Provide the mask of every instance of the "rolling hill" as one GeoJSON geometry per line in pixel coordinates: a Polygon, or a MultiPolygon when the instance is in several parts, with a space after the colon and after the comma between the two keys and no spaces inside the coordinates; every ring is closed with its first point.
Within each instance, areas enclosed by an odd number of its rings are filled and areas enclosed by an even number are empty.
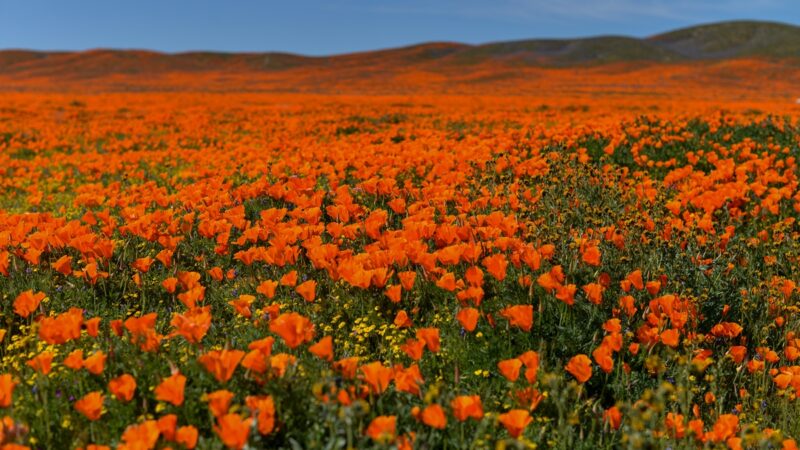
{"type": "Polygon", "coordinates": [[[362,82],[373,85],[400,77],[401,81],[423,84],[423,78],[431,83],[508,84],[526,74],[563,68],[633,72],[653,64],[688,65],[692,67],[718,67],[734,60],[755,60],[762,64],[787,66],[795,71],[800,61],[800,27],[773,22],[736,21],[694,26],[644,38],[620,36],[602,36],[572,39],[537,39],[472,45],[442,42],[422,44],[399,48],[321,57],[315,57],[275,52],[251,53],[192,52],[171,54],[144,50],[120,50],[102,49],[77,52],[13,50],[0,51],[0,89],[54,89],[78,86],[112,89],[170,89],[235,86],[256,89],[296,91],[341,89],[362,82]]]}

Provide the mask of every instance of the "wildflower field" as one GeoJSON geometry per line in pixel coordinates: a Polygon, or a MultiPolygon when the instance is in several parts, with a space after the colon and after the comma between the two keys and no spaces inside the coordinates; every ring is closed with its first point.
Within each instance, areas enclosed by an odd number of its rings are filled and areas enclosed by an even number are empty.
{"type": "Polygon", "coordinates": [[[419,449],[470,448],[750,448],[795,449],[800,435],[800,288],[799,106],[774,94],[757,104],[740,92],[694,99],[693,92],[659,96],[585,93],[575,96],[334,95],[247,93],[4,93],[0,99],[0,437],[4,449],[380,448],[419,449]]]}

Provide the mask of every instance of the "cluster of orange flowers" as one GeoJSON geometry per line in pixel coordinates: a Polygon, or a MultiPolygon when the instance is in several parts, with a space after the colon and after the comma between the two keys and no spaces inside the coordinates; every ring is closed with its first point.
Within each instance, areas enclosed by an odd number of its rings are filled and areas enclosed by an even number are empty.
{"type": "Polygon", "coordinates": [[[19,94],[4,99],[0,115],[0,190],[0,264],[2,364],[0,368],[0,441],[7,449],[41,445],[89,448],[191,448],[216,439],[232,449],[255,443],[278,446],[304,435],[303,426],[318,422],[357,428],[347,442],[412,448],[421,441],[480,447],[505,437],[533,443],[532,423],[561,440],[581,422],[557,419],[564,404],[621,443],[645,428],[653,439],[687,439],[737,448],[752,445],[745,433],[795,449],[790,430],[778,430],[780,423],[750,421],[761,400],[794,399],[800,389],[800,320],[793,314],[797,297],[796,213],[800,212],[796,139],[788,143],[761,133],[792,137],[792,121],[760,122],[743,112],[722,114],[702,102],[640,118],[627,104],[588,103],[584,110],[561,103],[529,110],[531,99],[467,98],[326,98],[303,96],[164,94],[86,96],[19,94]],[[660,381],[687,376],[669,383],[681,392],[661,405],[663,418],[638,427],[640,409],[656,409],[652,393],[660,381]],[[710,383],[732,371],[753,381],[766,376],[771,382],[710,383]],[[309,405],[329,413],[323,417],[298,417],[309,405]],[[483,423],[470,442],[455,431],[483,423]],[[632,385],[649,387],[630,399],[621,391],[632,385]],[[753,138],[732,135],[736,128],[752,128],[753,138]],[[705,379],[694,393],[688,379],[705,379]],[[587,396],[599,410],[582,410],[587,396]],[[760,320],[758,329],[742,321],[760,320]]]}

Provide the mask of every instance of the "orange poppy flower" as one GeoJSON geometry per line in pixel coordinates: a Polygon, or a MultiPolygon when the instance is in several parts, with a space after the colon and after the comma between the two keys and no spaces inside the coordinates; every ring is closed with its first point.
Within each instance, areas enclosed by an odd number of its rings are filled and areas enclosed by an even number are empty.
{"type": "Polygon", "coordinates": [[[0,408],[5,408],[9,407],[12,403],[13,393],[15,387],[18,383],[13,380],[12,375],[7,373],[0,375],[0,408]]]}
{"type": "Polygon", "coordinates": [[[406,201],[401,198],[395,198],[390,201],[386,204],[397,214],[401,214],[405,212],[406,206],[406,201]]]}
{"type": "Polygon", "coordinates": [[[255,300],[255,296],[243,294],[236,299],[229,301],[228,304],[234,307],[235,311],[242,316],[249,319],[252,315],[251,306],[255,300]]]}
{"type": "Polygon", "coordinates": [[[309,302],[313,302],[315,298],[316,286],[317,284],[315,280],[309,280],[304,282],[297,286],[295,290],[299,294],[303,297],[305,301],[309,302]]]}
{"type": "Polygon", "coordinates": [[[24,318],[26,318],[38,308],[42,300],[45,298],[46,294],[42,292],[35,293],[31,290],[23,292],[17,296],[13,304],[14,312],[24,318]]]}
{"type": "Polygon", "coordinates": [[[620,428],[622,421],[622,415],[620,411],[616,406],[612,406],[603,412],[603,418],[604,422],[608,424],[612,429],[617,430],[620,428]]]}
{"type": "Polygon", "coordinates": [[[389,443],[394,441],[396,436],[396,416],[378,416],[371,421],[365,432],[366,435],[370,437],[374,441],[380,443],[389,443]]]}
{"type": "Polygon", "coordinates": [[[200,286],[200,282],[201,276],[199,272],[178,272],[177,277],[183,290],[188,290],[200,286]]]}
{"type": "Polygon", "coordinates": [[[511,326],[517,327],[527,332],[531,330],[533,322],[533,305],[515,305],[502,309],[500,312],[502,316],[506,318],[511,326]]]}
{"type": "Polygon", "coordinates": [[[298,272],[294,270],[282,276],[280,280],[280,285],[292,287],[296,285],[298,277],[298,272]]]}
{"type": "Polygon", "coordinates": [[[717,337],[733,338],[739,336],[743,330],[743,327],[736,323],[730,322],[722,322],[718,324],[713,326],[711,330],[711,334],[717,337]]]}
{"type": "Polygon", "coordinates": [[[50,373],[52,365],[53,355],[50,351],[43,351],[33,358],[28,361],[26,364],[41,374],[46,375],[50,373]]]}
{"type": "Polygon", "coordinates": [[[206,400],[207,400],[209,409],[214,417],[219,417],[228,413],[231,401],[235,395],[231,392],[223,389],[215,391],[206,395],[206,400]]]}
{"type": "Polygon", "coordinates": [[[184,390],[186,381],[186,377],[177,372],[166,378],[155,388],[156,399],[160,401],[164,401],[180,407],[184,400],[184,390]]]}
{"type": "Polygon", "coordinates": [[[586,295],[588,300],[592,303],[598,305],[602,303],[603,297],[603,288],[601,284],[595,283],[591,283],[583,286],[583,290],[586,295]]]}
{"type": "Polygon", "coordinates": [[[450,405],[455,418],[460,421],[464,421],[470,418],[477,420],[482,420],[484,413],[480,396],[476,395],[464,395],[455,397],[452,401],[450,405]]]}
{"type": "Polygon", "coordinates": [[[382,288],[386,286],[394,272],[385,267],[379,267],[372,270],[371,281],[371,285],[375,287],[382,288]]]}
{"type": "Polygon", "coordinates": [[[609,288],[611,285],[611,278],[610,274],[606,272],[603,272],[599,274],[598,279],[599,284],[605,289],[609,288]]]}
{"type": "Polygon", "coordinates": [[[540,362],[539,354],[534,351],[526,351],[517,358],[521,361],[526,368],[525,375],[526,380],[531,384],[535,383],[537,376],[539,366],[540,362]]]}
{"type": "Polygon", "coordinates": [[[394,380],[396,389],[401,392],[407,392],[413,395],[419,395],[421,391],[419,385],[424,382],[418,365],[414,364],[406,369],[404,369],[401,364],[394,367],[394,380]]]}
{"type": "Polygon", "coordinates": [[[371,391],[377,394],[380,394],[386,390],[393,379],[393,370],[376,361],[362,366],[358,369],[362,372],[364,381],[370,386],[371,391]]]}
{"type": "Polygon", "coordinates": [[[637,309],[635,305],[635,298],[629,295],[627,295],[620,298],[619,303],[620,306],[627,316],[631,317],[636,313],[637,309]]]}
{"type": "Polygon", "coordinates": [[[97,351],[90,356],[83,360],[83,367],[87,369],[91,373],[95,375],[99,375],[103,372],[105,363],[107,356],[101,351],[97,351]]]}
{"type": "Polygon", "coordinates": [[[673,348],[677,347],[679,345],[680,333],[677,329],[671,328],[673,329],[668,329],[664,331],[660,334],[660,339],[663,344],[673,348]]]}
{"type": "Polygon", "coordinates": [[[412,359],[416,361],[420,360],[423,354],[426,343],[424,340],[418,339],[408,338],[404,344],[400,346],[401,350],[408,356],[412,359]]]}
{"type": "Polygon", "coordinates": [[[270,356],[275,341],[273,337],[269,336],[262,339],[256,340],[247,345],[249,350],[258,351],[265,356],[270,356]]]}
{"type": "Polygon", "coordinates": [[[145,257],[143,258],[138,258],[132,263],[131,267],[139,271],[140,272],[145,273],[149,271],[150,267],[154,261],[154,258],[145,257]]]}
{"type": "Polygon", "coordinates": [[[154,448],[159,437],[160,432],[158,424],[155,420],[148,420],[143,423],[128,426],[122,436],[122,440],[126,445],[120,447],[133,449],[134,448],[154,448]]]}
{"type": "MultiPolygon", "coordinates": [[[[704,438],[704,423],[702,419],[693,419],[695,420],[690,420],[688,424],[688,428],[692,431],[693,434],[699,438],[704,438]]],[[[700,415],[697,411],[696,416],[700,415]]]]}
{"type": "Polygon", "coordinates": [[[178,300],[182,302],[187,308],[191,309],[196,307],[197,303],[202,301],[205,297],[205,287],[198,285],[182,293],[177,296],[178,300]]]}
{"type": "Polygon", "coordinates": [[[435,285],[440,288],[451,292],[456,290],[457,286],[455,277],[453,273],[447,272],[439,278],[435,285]]]}
{"type": "Polygon", "coordinates": [[[568,285],[560,285],[556,287],[556,291],[555,295],[557,299],[561,301],[570,306],[574,304],[574,297],[578,287],[573,284],[568,285]]]}
{"type": "Polygon", "coordinates": [[[244,419],[239,415],[234,413],[230,413],[217,418],[217,424],[213,426],[214,432],[218,435],[225,446],[234,449],[240,449],[247,445],[252,419],[244,419]]]}
{"type": "Polygon", "coordinates": [[[92,337],[97,337],[99,332],[99,327],[102,319],[98,317],[95,317],[84,322],[88,335],[92,337]]]}
{"type": "Polygon", "coordinates": [[[548,292],[554,291],[560,287],[561,283],[553,276],[551,272],[546,272],[537,277],[537,284],[548,292]]]}
{"type": "Polygon", "coordinates": [[[103,413],[102,409],[103,405],[104,397],[100,391],[91,392],[75,402],[74,409],[91,421],[95,421],[99,419],[103,413]]]}
{"type": "Polygon", "coordinates": [[[402,287],[399,285],[389,285],[384,292],[387,298],[394,303],[398,303],[401,301],[402,287]]]}
{"type": "Polygon", "coordinates": [[[622,329],[620,321],[618,318],[613,318],[608,320],[604,323],[602,327],[604,331],[611,333],[621,333],[622,329]]]}
{"type": "Polygon", "coordinates": [[[475,287],[471,286],[464,290],[460,291],[456,294],[456,298],[463,304],[470,299],[475,306],[479,306],[482,302],[483,297],[484,293],[483,289],[479,287],[475,287]]]}
{"type": "Polygon", "coordinates": [[[622,348],[623,341],[622,334],[618,332],[612,332],[604,337],[601,345],[608,347],[612,352],[619,352],[622,348]]]}
{"type": "Polygon", "coordinates": [[[571,358],[565,368],[568,372],[576,378],[580,383],[584,383],[590,379],[592,374],[591,360],[585,354],[580,354],[571,358]]]}
{"type": "Polygon", "coordinates": [[[638,290],[644,289],[644,285],[642,275],[642,271],[638,269],[627,275],[625,279],[630,282],[632,286],[638,290]]]}
{"type": "Polygon", "coordinates": [[[71,352],[63,361],[63,365],[71,369],[76,370],[80,370],[83,366],[83,349],[78,349],[71,352]]]}
{"type": "Polygon", "coordinates": [[[71,265],[72,261],[72,257],[68,256],[69,255],[64,255],[50,265],[54,268],[53,269],[65,276],[72,274],[72,269],[71,265]]]}
{"type": "Polygon", "coordinates": [[[173,277],[169,277],[171,278],[167,278],[162,281],[161,285],[168,293],[172,294],[176,291],[178,282],[178,279],[173,277]]]}
{"type": "Polygon", "coordinates": [[[397,274],[400,279],[403,290],[407,291],[411,291],[414,285],[416,277],[416,271],[408,271],[406,272],[400,272],[397,274]]]}
{"type": "Polygon", "coordinates": [[[273,431],[275,426],[275,410],[273,398],[269,396],[248,396],[246,399],[246,403],[256,421],[257,427],[261,435],[268,435],[273,431]]]}
{"type": "Polygon", "coordinates": [[[517,400],[521,405],[526,407],[529,412],[533,412],[538,406],[544,398],[544,395],[540,393],[537,389],[529,386],[516,392],[515,395],[517,400]]]}
{"type": "Polygon", "coordinates": [[[124,374],[109,381],[109,389],[111,392],[118,400],[126,402],[132,399],[137,385],[134,377],[128,374],[124,374]]]}
{"type": "Polygon", "coordinates": [[[438,429],[445,429],[447,422],[446,416],[443,409],[440,405],[434,403],[427,406],[421,413],[421,419],[424,424],[430,427],[438,429]]]}
{"type": "Polygon", "coordinates": [[[271,369],[278,377],[282,377],[286,372],[290,366],[296,362],[296,357],[292,355],[284,353],[280,353],[272,356],[269,361],[271,369]]]}
{"type": "Polygon", "coordinates": [[[505,280],[508,263],[508,261],[504,254],[498,253],[483,259],[482,263],[487,270],[496,280],[501,281],[505,280]]]}
{"type": "Polygon", "coordinates": [[[602,255],[598,247],[594,245],[586,246],[581,255],[581,260],[587,264],[591,266],[600,266],[601,262],[601,257],[602,255]]]}
{"type": "Polygon", "coordinates": [[[515,381],[518,379],[522,365],[523,365],[522,361],[516,358],[511,358],[513,359],[502,360],[497,364],[498,368],[503,376],[510,381],[515,381]]]}
{"type": "Polygon", "coordinates": [[[174,313],[170,324],[177,330],[173,333],[184,337],[189,343],[198,344],[203,339],[211,325],[212,315],[211,317],[210,306],[192,308],[183,314],[174,313]]]}
{"type": "Polygon", "coordinates": [[[180,427],[176,430],[174,440],[176,443],[181,445],[188,449],[195,449],[199,435],[198,430],[193,426],[189,425],[180,427]]]}
{"type": "Polygon", "coordinates": [[[713,426],[711,436],[714,442],[722,442],[735,435],[739,428],[739,419],[736,415],[730,414],[721,414],[713,426]]]}
{"type": "Polygon", "coordinates": [[[221,268],[217,266],[212,268],[207,271],[207,274],[215,281],[222,281],[224,278],[224,274],[221,268]]]}
{"type": "Polygon", "coordinates": [[[467,308],[463,308],[456,314],[456,318],[464,329],[468,332],[474,331],[477,325],[478,320],[480,316],[480,312],[474,308],[469,307],[467,308]]]}
{"type": "Polygon", "coordinates": [[[348,379],[352,379],[355,377],[358,367],[359,357],[355,356],[338,360],[333,365],[334,369],[340,372],[344,378],[348,379]]]}
{"type": "Polygon", "coordinates": [[[397,328],[410,328],[413,324],[406,311],[401,309],[396,315],[393,322],[397,328]]]}
{"type": "Polygon", "coordinates": [[[740,364],[745,358],[747,354],[747,348],[743,346],[733,346],[729,349],[729,353],[736,364],[740,364]]]}
{"type": "Polygon", "coordinates": [[[230,380],[237,366],[244,356],[246,352],[239,350],[229,350],[225,349],[220,351],[216,350],[211,351],[200,356],[198,360],[219,382],[224,383],[230,380]]]}
{"type": "Polygon", "coordinates": [[[685,420],[684,415],[670,412],[666,415],[665,422],[665,426],[672,437],[679,439],[683,438],[685,435],[685,420]]]}
{"type": "Polygon", "coordinates": [[[156,255],[156,259],[162,263],[167,269],[171,266],[173,251],[168,249],[163,249],[156,255]]]}
{"type": "Polygon", "coordinates": [[[541,263],[541,259],[542,255],[532,247],[527,246],[522,250],[521,260],[533,271],[539,270],[541,263]]]}
{"type": "Polygon", "coordinates": [[[333,340],[331,336],[324,336],[321,340],[314,344],[309,347],[309,352],[322,359],[329,361],[333,361],[333,340]]]}
{"type": "Polygon", "coordinates": [[[443,248],[436,252],[437,258],[443,265],[454,265],[458,264],[464,251],[463,247],[460,245],[453,245],[443,248]]]}
{"type": "Polygon", "coordinates": [[[0,274],[1,274],[7,277],[9,276],[9,252],[5,251],[0,251],[0,274]]]}
{"type": "Polygon", "coordinates": [[[479,287],[483,285],[483,272],[479,267],[475,266],[471,266],[466,270],[465,275],[465,279],[469,285],[479,287]]]}
{"type": "Polygon", "coordinates": [[[278,285],[278,281],[267,280],[260,283],[256,290],[256,292],[261,294],[270,299],[274,298],[278,285]]]}
{"type": "Polygon", "coordinates": [[[557,265],[555,266],[554,266],[550,269],[549,274],[556,282],[560,284],[564,283],[565,279],[565,276],[562,265],[557,265]]]}
{"type": "Polygon", "coordinates": [[[500,423],[504,426],[511,436],[515,438],[519,437],[527,426],[532,420],[528,411],[519,409],[515,409],[503,414],[500,414],[498,418],[500,423]]]}
{"type": "Polygon", "coordinates": [[[417,339],[424,341],[425,344],[428,350],[434,353],[439,352],[440,348],[440,336],[438,328],[422,328],[417,330],[416,335],[417,339]]]}
{"type": "Polygon", "coordinates": [[[314,336],[314,325],[308,318],[293,312],[291,313],[283,313],[271,322],[269,327],[270,331],[280,336],[289,348],[295,348],[305,342],[312,340],[314,336]]]}
{"type": "Polygon", "coordinates": [[[244,357],[241,362],[241,365],[246,369],[259,374],[263,373],[267,370],[268,366],[268,357],[261,352],[257,350],[250,350],[244,357]]]}
{"type": "Polygon", "coordinates": [[[23,259],[33,266],[36,266],[40,264],[40,259],[42,252],[36,249],[32,248],[28,248],[22,256],[23,259]]]}
{"type": "Polygon", "coordinates": [[[657,280],[652,280],[654,281],[649,281],[645,284],[645,288],[650,295],[653,296],[657,295],[660,291],[661,287],[661,282],[657,280]]]}
{"type": "Polygon", "coordinates": [[[599,345],[592,353],[593,358],[600,368],[606,373],[610,373],[613,369],[614,361],[612,357],[612,353],[610,349],[604,345],[599,345]]]}

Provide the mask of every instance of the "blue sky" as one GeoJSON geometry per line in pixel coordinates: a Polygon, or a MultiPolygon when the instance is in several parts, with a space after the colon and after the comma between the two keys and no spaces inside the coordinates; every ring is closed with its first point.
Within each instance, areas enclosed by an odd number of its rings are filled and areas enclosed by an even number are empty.
{"type": "Polygon", "coordinates": [[[429,41],[449,41],[476,43],[542,37],[571,37],[611,34],[642,36],[694,24],[734,19],[758,19],[800,24],[800,0],[429,0],[260,0],[139,0],[126,2],[109,0],[0,0],[0,48],[55,49],[78,50],[96,48],[136,48],[175,52],[192,50],[245,51],[284,51],[312,55],[332,54],[400,46],[429,41]]]}

